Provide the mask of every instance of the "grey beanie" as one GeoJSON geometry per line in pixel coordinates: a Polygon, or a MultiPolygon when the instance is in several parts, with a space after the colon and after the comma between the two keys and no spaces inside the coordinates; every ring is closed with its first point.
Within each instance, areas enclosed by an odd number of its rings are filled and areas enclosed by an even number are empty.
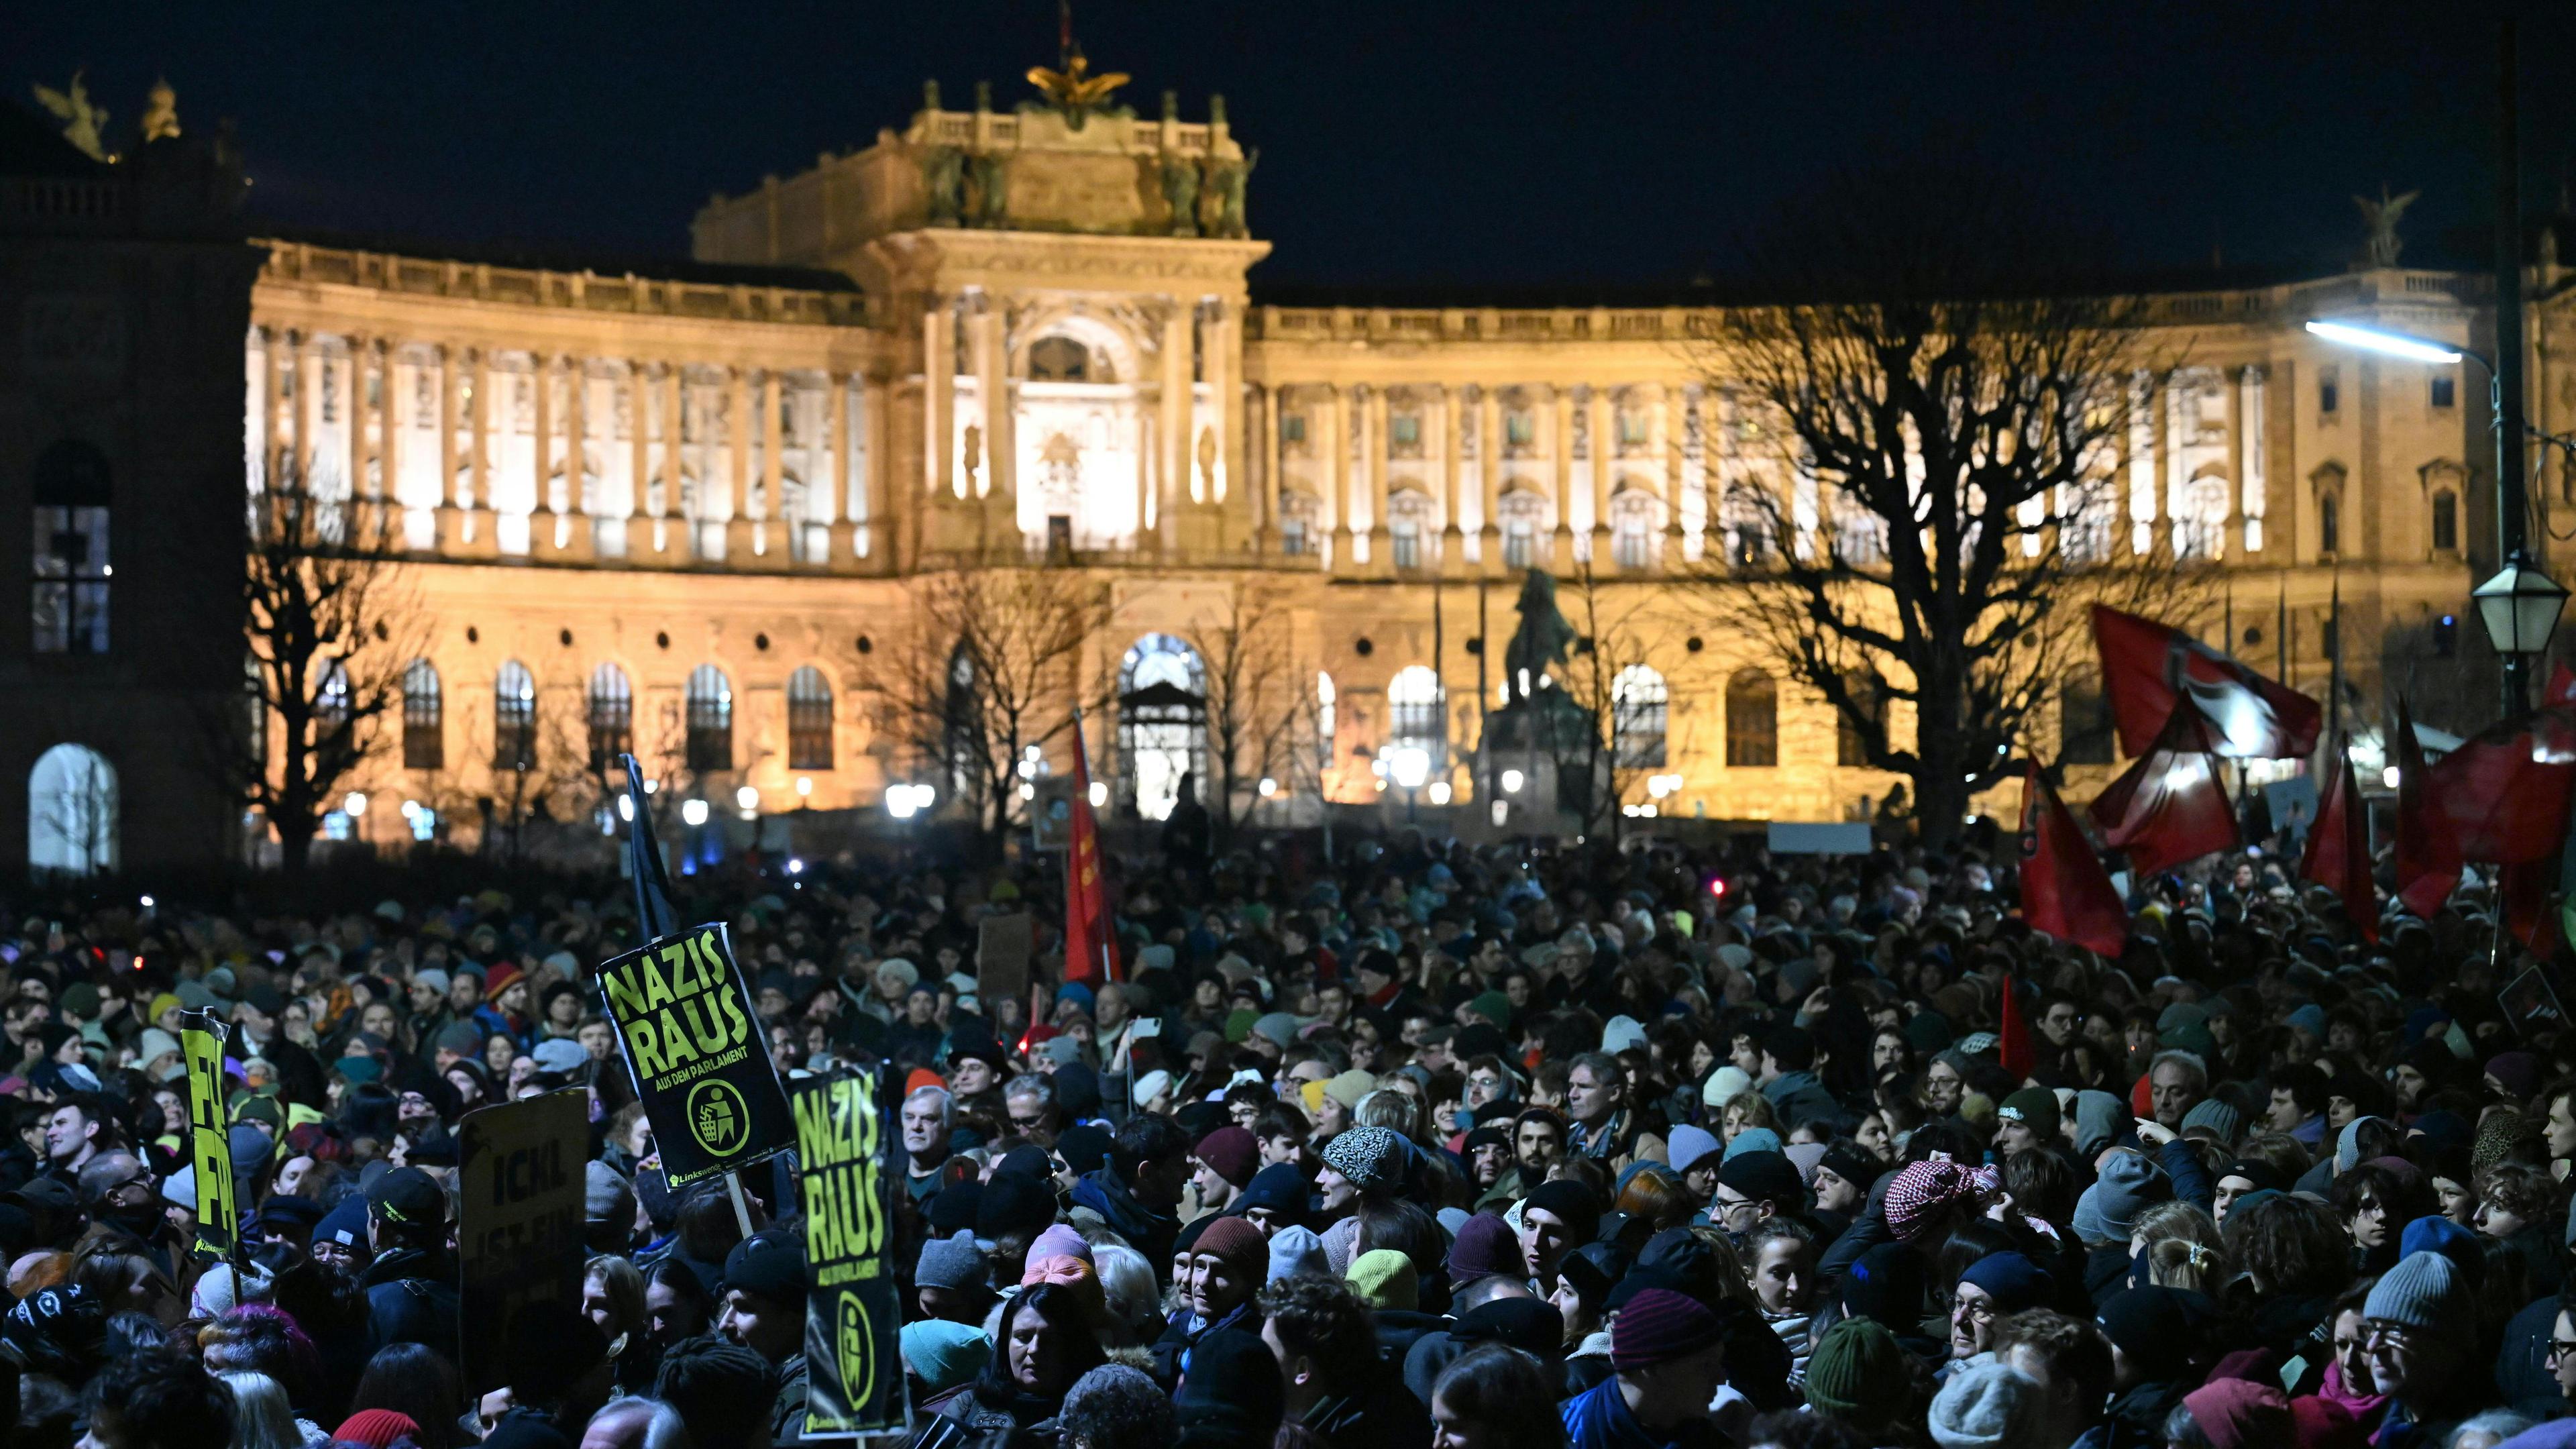
{"type": "Polygon", "coordinates": [[[2346,1125],[2338,1134],[2334,1154],[2334,1171],[2336,1175],[2351,1171],[2360,1162],[2357,1135],[2362,1123],[2386,1120],[2370,1116],[2361,1116],[2346,1125]]]}
{"type": "Polygon", "coordinates": [[[2201,1101],[2186,1113],[2181,1122],[2181,1129],[2186,1135],[2195,1127],[2206,1128],[2213,1132],[2221,1145],[2233,1147],[2243,1126],[2243,1117],[2236,1107],[2216,1097],[2210,1097],[2201,1101]]]}
{"type": "Polygon", "coordinates": [[[2170,1178],[2150,1159],[2132,1152],[2120,1152],[2108,1158],[2096,1183],[2080,1195],[2072,1223],[2080,1239],[2124,1244],[2130,1239],[2135,1219],[2147,1207],[2173,1199],[2174,1191],[2170,1178]]]}
{"type": "Polygon", "coordinates": [[[1332,1276],[1322,1239],[1312,1230],[1302,1226],[1292,1225],[1281,1229],[1270,1238],[1267,1282],[1273,1282],[1302,1273],[1320,1276],[1332,1276]]]}
{"type": "Polygon", "coordinates": [[[988,1268],[983,1254],[978,1250],[973,1231],[960,1230],[949,1238],[932,1238],[925,1242],[920,1254],[915,1275],[916,1286],[962,1290],[987,1287],[988,1268]]]}
{"type": "Polygon", "coordinates": [[[2077,1093],[2075,1105],[2076,1147],[2079,1156],[2088,1159],[2095,1157],[2115,1140],[2130,1119],[2127,1104],[2111,1093],[2095,1090],[2084,1090],[2077,1093]]]}
{"type": "Polygon", "coordinates": [[[2420,1250],[2405,1257],[2373,1286],[2365,1302],[2365,1317],[2436,1334],[2473,1334],[2477,1326],[2477,1297],[2452,1259],[2434,1251],[2420,1250]]]}
{"type": "Polygon", "coordinates": [[[585,1167],[585,1217],[591,1223],[631,1226],[635,1212],[635,1197],[628,1181],[605,1162],[592,1158],[585,1167]]]}
{"type": "Polygon", "coordinates": [[[1949,1378],[1931,1403],[1927,1423],[1934,1441],[1944,1449],[1986,1449],[1990,1446],[2019,1446],[2033,1443],[2042,1407],[2039,1385],[2013,1369],[1992,1361],[1965,1366],[1949,1378]]]}
{"type": "Polygon", "coordinates": [[[433,1040],[433,1049],[453,1052],[466,1057],[479,1057],[485,1046],[486,1034],[483,1029],[472,1021],[455,1021],[440,1029],[433,1040]]]}

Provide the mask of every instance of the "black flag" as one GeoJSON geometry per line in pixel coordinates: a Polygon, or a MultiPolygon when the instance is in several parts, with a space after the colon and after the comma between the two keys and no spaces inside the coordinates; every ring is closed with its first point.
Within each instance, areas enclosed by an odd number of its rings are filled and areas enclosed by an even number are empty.
{"type": "Polygon", "coordinates": [[[627,840],[629,872],[633,879],[637,900],[639,938],[651,942],[678,932],[678,918],[670,900],[669,885],[661,851],[653,829],[649,801],[639,764],[630,753],[618,756],[626,777],[626,789],[632,816],[627,840]]]}

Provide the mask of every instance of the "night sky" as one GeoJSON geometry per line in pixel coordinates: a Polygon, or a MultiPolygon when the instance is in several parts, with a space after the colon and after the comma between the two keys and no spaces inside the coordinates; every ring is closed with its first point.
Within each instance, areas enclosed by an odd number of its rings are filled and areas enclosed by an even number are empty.
{"type": "MultiPolygon", "coordinates": [[[[2474,260],[2490,204],[2494,35],[2480,3],[2325,5],[2274,0],[2169,0],[2155,5],[1430,3],[1082,3],[1075,28],[1095,66],[1135,74],[1121,98],[1150,116],[1168,86],[1194,121],[1221,90],[1239,137],[1262,150],[1249,215],[1276,252],[1253,274],[1257,293],[1373,296],[1671,291],[1727,269],[1739,238],[1824,172],[1928,154],[2015,176],[2124,239],[2131,268],[2333,270],[2360,234],[2351,192],[2423,189],[2406,227],[2412,262],[2474,260]]],[[[956,109],[988,78],[1003,109],[1030,94],[1020,72],[1056,58],[1053,0],[579,6],[523,1],[517,5],[22,5],[0,43],[0,77],[16,100],[86,64],[94,94],[128,128],[156,71],[175,84],[186,124],[236,119],[263,217],[293,227],[630,258],[684,254],[688,218],[712,191],[740,192],[904,121],[931,75],[956,109]]],[[[2576,170],[2576,99],[2562,82],[2576,49],[2576,3],[2527,6],[2523,37],[2528,205],[2551,210],[2576,170]]]]}

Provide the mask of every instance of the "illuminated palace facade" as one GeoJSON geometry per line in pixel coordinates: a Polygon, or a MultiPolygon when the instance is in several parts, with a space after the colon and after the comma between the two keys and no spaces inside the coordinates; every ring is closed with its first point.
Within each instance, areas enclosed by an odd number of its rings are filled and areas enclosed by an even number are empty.
{"type": "MultiPolygon", "coordinates": [[[[677,751],[716,806],[875,810],[890,785],[938,778],[893,719],[886,668],[904,639],[954,626],[918,612],[928,574],[1000,553],[1097,577],[1110,601],[1083,672],[1105,698],[1203,678],[1196,638],[1248,592],[1283,619],[1295,677],[1325,695],[1329,764],[1276,775],[1273,815],[1390,798],[1373,763],[1407,742],[1429,751],[1462,826],[1491,818],[1469,763],[1524,567],[1591,572],[1651,634],[1624,688],[1633,806],[1718,819],[1859,819],[1895,780],[1851,763],[1829,708],[1710,622],[1704,597],[1678,585],[1739,551],[1737,489],[1800,490],[1793,466],[1694,335],[1690,308],[1386,309],[1261,306],[1246,279],[1268,251],[1244,203],[1253,162],[1215,100],[1204,122],[1048,105],[944,110],[933,93],[901,130],[705,207],[692,223],[693,262],[658,275],[527,269],[268,239],[250,295],[239,414],[250,488],[290,475],[397,513],[427,631],[391,747],[359,783],[367,818],[331,826],[379,842],[411,838],[433,807],[464,840],[530,749],[677,751]],[[1468,646],[1490,628],[1493,668],[1468,646]]],[[[2435,658],[2493,535],[2485,376],[2331,349],[2300,324],[2331,315],[2477,344],[2491,333],[2480,277],[2381,265],[2260,289],[2161,294],[2152,304],[2180,370],[2145,379],[2120,468],[2121,537],[2222,567],[2240,654],[2322,696],[2326,613],[2338,592],[2355,708],[2374,721],[2391,639],[2435,658]]],[[[1110,712],[1086,734],[1120,812],[1159,816],[1194,748],[1191,727],[1110,712]]],[[[2576,422],[2565,273],[2547,258],[2532,273],[2533,422],[2554,433],[2576,422]]],[[[2534,489],[2564,509],[2566,478],[2552,463],[2534,489]]]]}

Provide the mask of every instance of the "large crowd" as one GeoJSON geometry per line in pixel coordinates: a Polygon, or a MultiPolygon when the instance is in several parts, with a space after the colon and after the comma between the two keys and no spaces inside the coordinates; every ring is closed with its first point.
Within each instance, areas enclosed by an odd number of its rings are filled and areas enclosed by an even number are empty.
{"type": "MultiPolygon", "coordinates": [[[[2432,920],[2392,914],[2374,940],[2264,854],[2135,883],[2128,943],[2115,960],[2035,935],[2016,914],[2013,842],[1825,858],[1642,842],[1549,851],[1400,835],[1322,853],[1298,839],[1119,861],[1117,980],[1062,979],[1060,856],[980,869],[741,871],[693,878],[683,915],[725,921],[781,1074],[881,1068],[900,1109],[887,1167],[911,1445],[1081,1449],[1649,1449],[1653,1446],[2454,1449],[2576,1443],[2576,1285],[2569,1281],[2567,1179],[2576,1157],[2576,1034],[2508,982],[2475,878],[2432,920]],[[1032,987],[982,992],[984,917],[1027,910],[1037,923],[1032,987]],[[2031,1051],[2004,1067],[2008,997],[2031,1051]]],[[[765,1449],[804,1432],[809,1271],[789,1158],[744,1173],[740,1213],[720,1180],[672,1188],[591,972],[637,942],[631,898],[602,887],[276,916],[98,901],[28,918],[0,941],[10,1133],[0,1141],[1,1403],[12,1449],[459,1449],[765,1449]],[[459,1120],[476,1108],[556,1090],[588,1095],[583,1299],[511,1319],[496,1384],[464,1379],[457,1262],[459,1120]],[[243,1253],[200,1257],[181,1017],[228,1021],[225,1106],[243,1253]]]]}

